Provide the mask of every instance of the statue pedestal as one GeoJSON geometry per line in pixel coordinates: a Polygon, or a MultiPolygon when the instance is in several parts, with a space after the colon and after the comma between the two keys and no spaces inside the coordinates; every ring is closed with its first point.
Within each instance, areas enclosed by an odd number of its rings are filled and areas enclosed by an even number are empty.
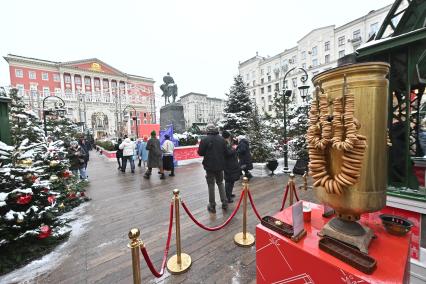
{"type": "Polygon", "coordinates": [[[178,103],[172,103],[162,107],[160,110],[160,128],[163,129],[167,128],[169,125],[173,124],[173,128],[175,133],[183,133],[185,130],[185,122],[183,108],[182,104],[178,103]]]}

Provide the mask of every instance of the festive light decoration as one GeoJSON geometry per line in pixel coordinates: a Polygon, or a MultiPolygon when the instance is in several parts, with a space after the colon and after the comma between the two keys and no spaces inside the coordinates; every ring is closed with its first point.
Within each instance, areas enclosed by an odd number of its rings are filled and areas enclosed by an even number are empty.
{"type": "Polygon", "coordinates": [[[50,182],[53,182],[58,181],[59,177],[56,175],[52,175],[49,179],[50,182]]]}
{"type": "Polygon", "coordinates": [[[52,231],[52,229],[47,225],[42,225],[40,228],[40,232],[38,236],[39,239],[44,239],[50,236],[52,231]]]}
{"type": "Polygon", "coordinates": [[[59,161],[55,160],[52,160],[49,164],[50,167],[55,167],[59,165],[59,161]]]}
{"type": "Polygon", "coordinates": [[[73,174],[69,171],[65,171],[62,173],[62,177],[64,178],[68,178],[73,174]]]}
{"type": "Polygon", "coordinates": [[[65,207],[64,203],[62,203],[57,207],[62,210],[62,209],[66,208],[65,207]]]}
{"type": "Polygon", "coordinates": [[[56,198],[54,195],[50,195],[47,199],[49,203],[53,204],[55,202],[56,198]]]}
{"type": "Polygon", "coordinates": [[[22,160],[18,162],[18,165],[24,167],[31,167],[33,163],[33,160],[31,159],[24,159],[26,160],[22,160]]]}
{"type": "Polygon", "coordinates": [[[32,199],[32,195],[30,194],[26,194],[28,195],[23,195],[18,197],[16,203],[21,205],[25,205],[29,203],[32,199]]]}

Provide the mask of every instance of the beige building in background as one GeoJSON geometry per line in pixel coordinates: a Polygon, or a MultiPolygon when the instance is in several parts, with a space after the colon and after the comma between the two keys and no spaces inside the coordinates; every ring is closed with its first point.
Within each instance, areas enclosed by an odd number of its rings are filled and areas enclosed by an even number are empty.
{"type": "Polygon", "coordinates": [[[202,125],[209,123],[213,123],[217,124],[223,117],[223,111],[225,107],[225,102],[224,100],[212,97],[209,97],[205,94],[191,92],[185,95],[181,96],[178,102],[182,104],[184,109],[185,126],[188,130],[194,123],[202,125]]]}
{"type": "MultiPolygon", "coordinates": [[[[392,5],[389,5],[380,9],[371,11],[365,15],[336,28],[335,25],[327,26],[315,29],[310,32],[299,40],[296,46],[286,49],[282,52],[271,57],[264,57],[258,55],[239,63],[239,72],[247,86],[251,97],[257,103],[259,110],[263,110],[268,113],[274,115],[273,102],[275,88],[281,90],[283,86],[283,79],[287,71],[294,67],[303,67],[308,73],[309,78],[307,84],[310,85],[309,93],[311,94],[313,90],[311,80],[314,75],[332,68],[337,67],[337,60],[346,55],[353,53],[359,46],[367,41],[371,36],[377,32],[392,5]]],[[[292,100],[301,101],[297,87],[301,84],[302,71],[297,72],[295,71],[289,74],[286,79],[286,87],[293,90],[292,100]]]]}

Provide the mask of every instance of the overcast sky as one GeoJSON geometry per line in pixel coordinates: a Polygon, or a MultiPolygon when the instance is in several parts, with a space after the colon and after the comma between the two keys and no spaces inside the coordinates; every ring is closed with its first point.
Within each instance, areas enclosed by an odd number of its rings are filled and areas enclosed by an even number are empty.
{"type": "MultiPolygon", "coordinates": [[[[224,98],[238,71],[238,63],[255,55],[257,50],[261,56],[274,55],[288,48],[295,46],[297,41],[314,28],[334,24],[338,26],[362,16],[374,9],[393,3],[393,0],[359,0],[355,1],[329,0],[300,0],[296,1],[282,0],[224,0],[126,1],[79,1],[9,0],[0,2],[0,55],[13,54],[55,61],[69,61],[95,57],[124,72],[154,78],[156,92],[161,93],[159,87],[166,72],[170,72],[178,86],[180,96],[189,92],[205,93],[211,96],[224,98]]],[[[7,62],[1,57],[0,64],[0,86],[10,84],[7,62]]]]}

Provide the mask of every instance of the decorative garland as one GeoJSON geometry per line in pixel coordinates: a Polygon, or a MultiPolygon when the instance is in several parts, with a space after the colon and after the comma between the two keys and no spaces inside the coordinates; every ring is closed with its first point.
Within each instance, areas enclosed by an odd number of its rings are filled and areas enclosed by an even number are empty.
{"type": "Polygon", "coordinates": [[[341,195],[345,187],[351,186],[357,183],[361,171],[363,158],[367,144],[366,137],[357,133],[361,126],[357,119],[354,116],[354,95],[350,93],[346,94],[346,86],[344,86],[344,92],[343,97],[335,98],[330,106],[327,94],[321,94],[311,102],[309,117],[310,124],[307,133],[307,139],[309,151],[309,166],[310,174],[314,180],[313,186],[323,186],[327,193],[341,195]],[[327,161],[325,157],[326,150],[330,150],[332,148],[343,152],[343,163],[339,173],[333,176],[327,169],[327,161]],[[331,115],[330,111],[330,107],[334,107],[331,115]]]}

